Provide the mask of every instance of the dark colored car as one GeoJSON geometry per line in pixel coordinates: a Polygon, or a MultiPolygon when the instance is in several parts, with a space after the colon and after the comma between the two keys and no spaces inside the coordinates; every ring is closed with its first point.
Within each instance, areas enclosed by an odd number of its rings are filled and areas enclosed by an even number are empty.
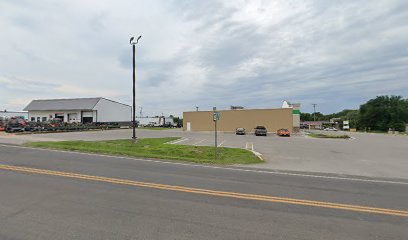
{"type": "Polygon", "coordinates": [[[255,129],[255,135],[258,136],[267,136],[267,129],[263,126],[257,126],[255,129]]]}
{"type": "Polygon", "coordinates": [[[290,133],[288,129],[280,129],[277,131],[277,135],[280,136],[286,136],[290,137],[290,133]]]}
{"type": "Polygon", "coordinates": [[[246,133],[244,128],[237,128],[236,131],[236,135],[245,135],[246,133]]]}

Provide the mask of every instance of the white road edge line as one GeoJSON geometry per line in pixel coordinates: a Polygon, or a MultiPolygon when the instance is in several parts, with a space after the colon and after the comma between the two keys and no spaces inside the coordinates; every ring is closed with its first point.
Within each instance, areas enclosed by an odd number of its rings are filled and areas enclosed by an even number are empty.
{"type": "Polygon", "coordinates": [[[175,139],[177,140],[168,141],[170,142],[166,142],[163,144],[174,144],[172,143],[178,141],[181,139],[175,139]]]}
{"type": "Polygon", "coordinates": [[[174,141],[168,143],[170,144],[175,144],[189,140],[189,138],[183,138],[181,139],[176,140],[174,141]]]}
{"type": "Polygon", "coordinates": [[[224,139],[218,146],[219,147],[223,146],[222,145],[225,141],[224,139]]]}
{"type": "Polygon", "coordinates": [[[196,146],[201,143],[205,141],[207,139],[202,139],[204,140],[201,140],[193,144],[193,146],[196,146]]]}
{"type": "Polygon", "coordinates": [[[229,170],[233,171],[246,172],[263,173],[267,174],[280,175],[294,176],[316,178],[329,179],[351,181],[355,181],[375,183],[397,184],[404,185],[408,185],[408,182],[407,182],[380,180],[371,179],[355,178],[340,177],[319,175],[306,174],[285,172],[281,172],[274,170],[270,171],[250,169],[223,167],[204,165],[193,164],[176,162],[171,162],[163,160],[159,160],[143,159],[127,157],[98,154],[69,151],[50,149],[36,148],[19,146],[11,145],[6,145],[0,144],[1,147],[21,148],[25,149],[45,151],[59,152],[64,153],[83,155],[92,156],[96,156],[110,158],[117,158],[130,160],[144,162],[150,162],[164,164],[168,164],[186,166],[207,168],[216,169],[229,170]]]}

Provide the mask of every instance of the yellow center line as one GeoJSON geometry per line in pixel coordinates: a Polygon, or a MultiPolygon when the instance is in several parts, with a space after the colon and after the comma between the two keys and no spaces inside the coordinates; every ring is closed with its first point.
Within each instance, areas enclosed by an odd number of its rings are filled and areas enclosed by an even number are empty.
{"type": "Polygon", "coordinates": [[[379,208],[372,207],[326,202],[287,198],[264,195],[247,194],[243,193],[221,191],[205,189],[185,187],[180,186],[160,184],[113,178],[104,177],[81,174],[49,170],[14,166],[10,165],[4,165],[0,164],[0,169],[27,173],[47,175],[95,181],[126,185],[141,187],[158,189],[182,192],[199,194],[232,198],[253,200],[298,205],[344,210],[359,212],[374,213],[379,214],[408,217],[408,211],[403,210],[379,208]]]}

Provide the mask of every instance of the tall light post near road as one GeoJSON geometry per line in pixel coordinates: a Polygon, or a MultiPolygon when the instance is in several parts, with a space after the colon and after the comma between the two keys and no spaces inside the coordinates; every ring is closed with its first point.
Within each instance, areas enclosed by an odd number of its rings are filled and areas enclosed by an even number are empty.
{"type": "Polygon", "coordinates": [[[136,143],[136,129],[135,131],[136,125],[136,113],[135,94],[135,56],[136,58],[135,53],[136,49],[135,46],[138,42],[142,36],[140,35],[136,40],[135,44],[134,41],[133,43],[134,37],[131,37],[130,40],[130,44],[132,45],[133,51],[133,104],[132,109],[133,107],[132,114],[132,123],[133,133],[132,137],[133,143],[136,143]]]}

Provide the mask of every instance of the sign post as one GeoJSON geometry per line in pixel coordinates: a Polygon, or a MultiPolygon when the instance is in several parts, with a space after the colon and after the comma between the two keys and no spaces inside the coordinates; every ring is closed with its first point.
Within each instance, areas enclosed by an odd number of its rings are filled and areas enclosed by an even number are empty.
{"type": "Polygon", "coordinates": [[[216,107],[213,107],[213,119],[215,126],[215,159],[218,160],[218,152],[217,135],[217,123],[219,119],[219,114],[216,110],[216,107]]]}

